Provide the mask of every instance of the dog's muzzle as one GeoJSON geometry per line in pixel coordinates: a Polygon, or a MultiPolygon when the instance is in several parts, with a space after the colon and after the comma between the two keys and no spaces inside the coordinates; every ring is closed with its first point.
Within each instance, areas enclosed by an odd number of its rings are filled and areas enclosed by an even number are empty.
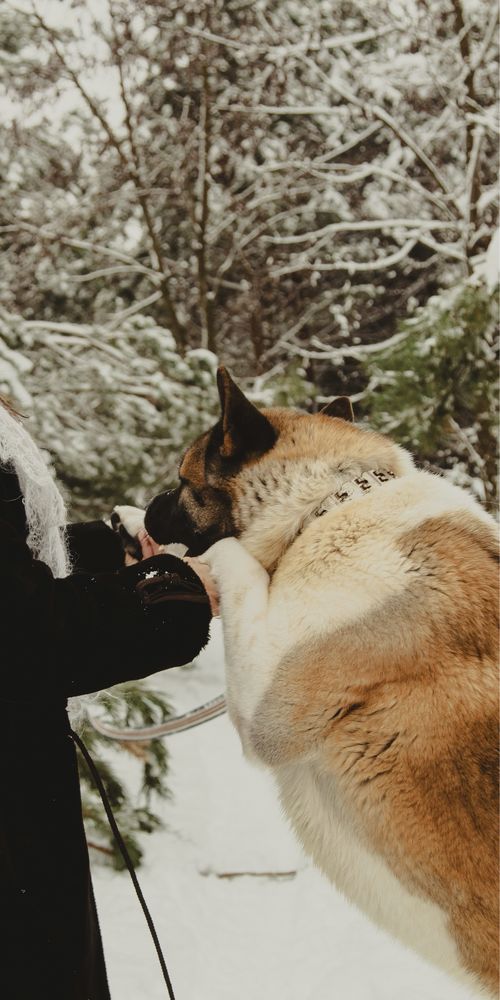
{"type": "Polygon", "coordinates": [[[232,523],[214,524],[207,530],[199,531],[179,504],[180,487],[157,495],[148,505],[145,516],[145,528],[149,535],[159,544],[180,543],[187,546],[187,554],[191,556],[199,556],[218,540],[234,533],[232,523]]]}
{"type": "Polygon", "coordinates": [[[166,544],[174,542],[188,545],[189,525],[178,505],[180,489],[178,488],[161,493],[154,497],[147,507],[145,515],[145,529],[157,544],[166,544]]]}

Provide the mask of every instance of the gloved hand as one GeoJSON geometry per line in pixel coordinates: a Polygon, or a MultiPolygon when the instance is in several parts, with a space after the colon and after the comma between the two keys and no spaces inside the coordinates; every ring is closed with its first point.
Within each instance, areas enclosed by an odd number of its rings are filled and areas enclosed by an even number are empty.
{"type": "Polygon", "coordinates": [[[203,582],[195,571],[185,562],[177,557],[169,555],[161,555],[157,557],[146,559],[134,567],[136,581],[135,589],[145,609],[154,613],[161,612],[161,606],[174,601],[178,601],[210,605],[210,600],[203,582]]]}
{"type": "Polygon", "coordinates": [[[111,526],[118,534],[126,554],[125,558],[128,566],[148,559],[144,572],[138,567],[139,581],[136,588],[145,606],[151,607],[171,601],[180,599],[197,603],[210,603],[212,615],[219,615],[218,595],[215,584],[210,575],[208,568],[197,559],[183,559],[184,566],[180,562],[186,549],[184,545],[175,544],[160,546],[149,536],[144,527],[144,511],[140,508],[124,505],[115,507],[111,515],[111,526]],[[149,562],[151,556],[166,555],[178,557],[168,565],[172,567],[172,572],[162,573],[158,568],[158,562],[154,560],[149,562]]]}

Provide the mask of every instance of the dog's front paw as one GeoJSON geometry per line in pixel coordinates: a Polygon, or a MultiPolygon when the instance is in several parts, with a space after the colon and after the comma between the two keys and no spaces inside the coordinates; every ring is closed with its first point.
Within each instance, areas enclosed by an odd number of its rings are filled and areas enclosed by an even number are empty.
{"type": "Polygon", "coordinates": [[[213,569],[216,563],[224,559],[224,553],[228,553],[242,547],[235,537],[226,537],[216,542],[202,554],[198,558],[213,569]]]}
{"type": "Polygon", "coordinates": [[[123,505],[121,506],[115,506],[111,515],[111,525],[116,531],[121,524],[130,537],[134,538],[144,526],[145,510],[133,506],[123,505]]]}
{"type": "Polygon", "coordinates": [[[142,559],[142,548],[137,536],[139,532],[144,526],[144,518],[145,514],[144,510],[131,506],[123,505],[121,506],[115,506],[111,514],[110,523],[114,531],[119,535],[124,551],[137,560],[142,559]]]}
{"type": "Polygon", "coordinates": [[[199,557],[201,561],[207,564],[214,578],[220,586],[224,584],[228,587],[239,585],[245,583],[249,585],[256,578],[262,578],[268,580],[268,575],[262,566],[244,547],[235,537],[229,537],[220,540],[210,547],[204,554],[199,557]]]}
{"type": "Polygon", "coordinates": [[[236,561],[240,561],[243,555],[248,555],[236,538],[232,537],[228,537],[220,540],[215,543],[204,553],[198,558],[210,568],[212,574],[215,576],[222,573],[230,566],[234,565],[236,561]]]}

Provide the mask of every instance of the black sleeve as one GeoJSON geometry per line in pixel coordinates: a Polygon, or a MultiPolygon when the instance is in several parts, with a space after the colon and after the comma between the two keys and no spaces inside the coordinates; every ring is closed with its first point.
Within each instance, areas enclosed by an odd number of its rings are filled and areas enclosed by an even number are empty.
{"type": "Polygon", "coordinates": [[[92,572],[111,572],[123,568],[125,564],[125,552],[118,534],[108,525],[103,521],[94,521],[90,522],[78,523],[66,525],[66,537],[70,555],[73,572],[80,570],[92,572]]]}
{"type": "Polygon", "coordinates": [[[63,579],[55,579],[46,565],[34,559],[28,547],[4,522],[0,522],[0,614],[2,645],[2,685],[0,696],[15,701],[47,700],[99,690],[127,680],[141,678],[159,670],[189,662],[207,642],[211,615],[208,600],[199,579],[189,566],[173,556],[160,555],[115,573],[78,573],[63,579]],[[157,574],[167,600],[144,600],[144,580],[157,574]]]}

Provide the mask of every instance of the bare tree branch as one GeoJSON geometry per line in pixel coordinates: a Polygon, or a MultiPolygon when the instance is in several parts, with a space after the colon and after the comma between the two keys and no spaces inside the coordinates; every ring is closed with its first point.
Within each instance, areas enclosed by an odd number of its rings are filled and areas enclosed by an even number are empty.
{"type": "Polygon", "coordinates": [[[362,262],[345,260],[328,263],[324,262],[312,261],[305,257],[289,264],[273,269],[272,274],[276,277],[302,270],[306,267],[311,270],[320,272],[339,271],[346,271],[351,274],[381,270],[392,267],[406,258],[419,241],[419,236],[415,235],[409,238],[402,247],[393,253],[376,259],[372,261],[362,262]]]}
{"type": "Polygon", "coordinates": [[[286,346],[288,351],[301,357],[313,360],[327,360],[335,364],[340,364],[347,358],[353,358],[360,360],[366,357],[395,347],[410,335],[407,330],[395,334],[383,341],[375,344],[355,345],[345,345],[337,347],[326,345],[319,350],[312,350],[294,345],[286,346]]]}
{"type": "Polygon", "coordinates": [[[160,277],[158,271],[141,264],[133,257],[115,249],[101,244],[86,240],[75,239],[53,231],[45,227],[41,227],[22,221],[0,227],[0,232],[19,232],[26,231],[38,236],[43,240],[58,242],[66,246],[87,250],[122,261],[146,276],[153,282],[157,282],[160,277]]]}
{"type": "Polygon", "coordinates": [[[199,302],[202,327],[202,346],[215,352],[214,304],[213,295],[208,286],[207,249],[209,214],[209,155],[211,140],[211,100],[207,56],[205,52],[202,74],[201,110],[199,128],[199,158],[198,181],[199,215],[197,222],[198,234],[196,250],[198,269],[199,302]]]}
{"type": "Polygon", "coordinates": [[[144,192],[142,178],[143,172],[140,152],[135,139],[135,132],[132,112],[125,84],[120,45],[116,29],[114,8],[112,0],[108,0],[111,24],[115,44],[111,51],[119,76],[121,97],[125,112],[125,121],[133,163],[133,170],[129,172],[135,187],[138,200],[142,210],[147,230],[150,237],[159,270],[161,274],[161,287],[168,322],[175,340],[181,349],[186,349],[186,332],[178,317],[170,291],[169,280],[161,245],[153,220],[148,198],[144,192]]]}
{"type": "Polygon", "coordinates": [[[348,232],[358,232],[375,230],[398,229],[413,229],[418,228],[422,230],[448,230],[452,228],[461,228],[461,223],[436,220],[393,218],[373,219],[339,222],[329,224],[321,229],[301,234],[279,237],[269,237],[267,241],[274,244],[298,244],[326,237],[337,233],[348,232]]]}
{"type": "MultiPolygon", "coordinates": [[[[394,32],[401,30],[398,25],[395,24],[361,32],[355,32],[349,35],[334,35],[324,39],[317,43],[313,43],[309,40],[296,45],[290,45],[289,50],[291,54],[299,53],[306,49],[326,51],[337,48],[344,48],[374,40],[394,32]]],[[[229,38],[206,29],[187,26],[185,28],[186,33],[239,51],[261,52],[267,54],[282,46],[247,42],[229,38]]]]}
{"type": "Polygon", "coordinates": [[[69,64],[59,46],[56,34],[39,13],[33,0],[32,7],[33,16],[47,38],[60,64],[71,80],[87,106],[105,133],[111,146],[115,149],[125,174],[133,183],[152,245],[158,272],[161,277],[161,286],[168,321],[175,339],[182,350],[186,344],[186,332],[178,317],[170,294],[168,277],[160,244],[153,221],[147,198],[142,192],[143,186],[139,172],[140,168],[137,149],[134,140],[129,106],[123,79],[123,74],[118,45],[112,53],[119,71],[121,92],[125,110],[125,117],[130,145],[134,161],[130,161],[124,150],[124,143],[116,134],[97,103],[82,83],[78,75],[69,64]]]}

